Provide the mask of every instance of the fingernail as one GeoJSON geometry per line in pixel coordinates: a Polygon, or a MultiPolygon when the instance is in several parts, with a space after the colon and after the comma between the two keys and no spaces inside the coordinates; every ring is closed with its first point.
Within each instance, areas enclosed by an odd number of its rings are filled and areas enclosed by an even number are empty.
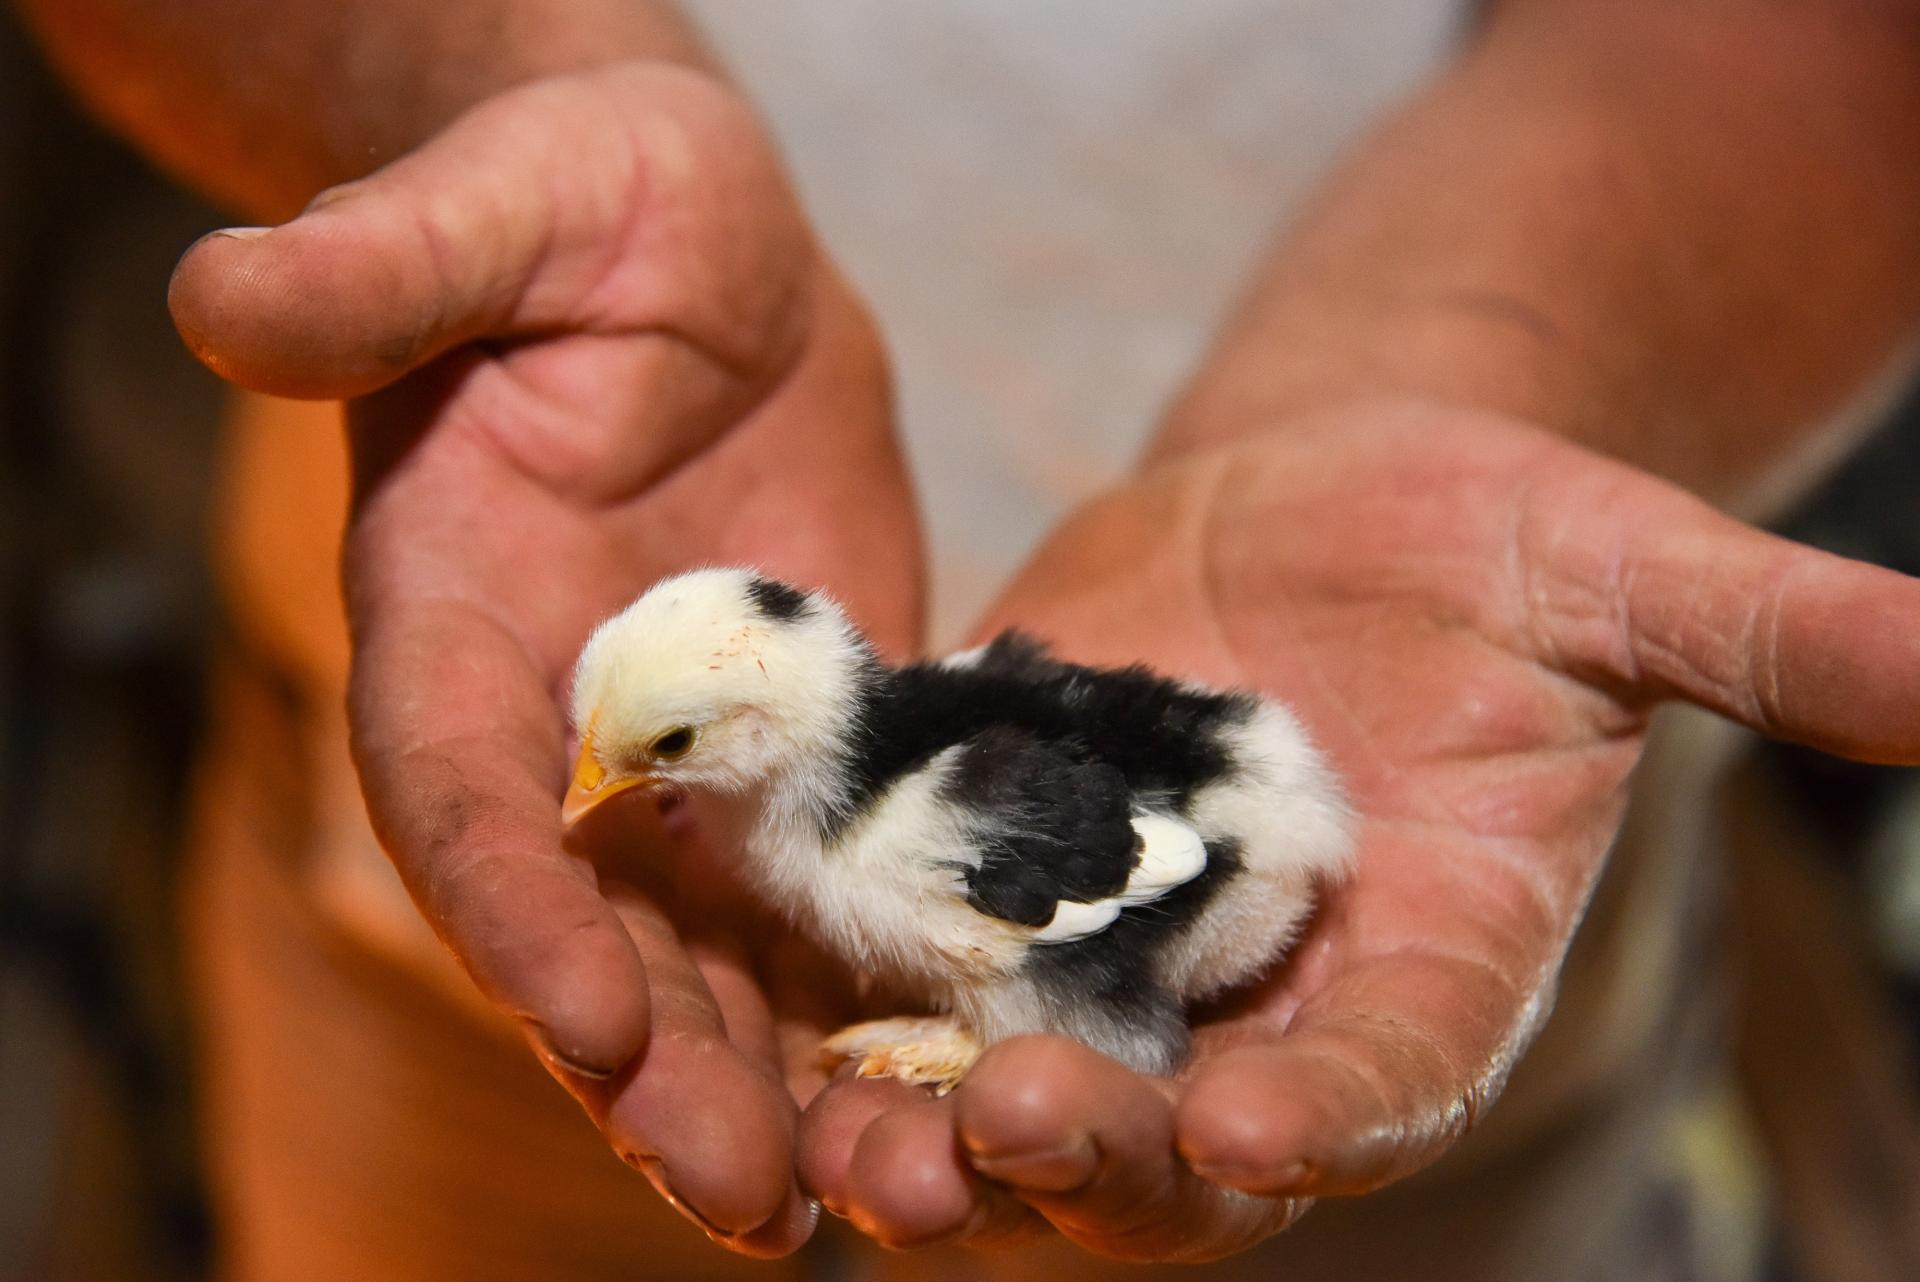
{"type": "Polygon", "coordinates": [[[251,240],[267,234],[275,229],[271,227],[246,226],[223,228],[209,234],[213,236],[241,240],[251,240]]]}
{"type": "Polygon", "coordinates": [[[1082,1186],[1096,1173],[1099,1154],[1091,1137],[1081,1132],[1059,1147],[1047,1151],[1001,1154],[970,1152],[970,1160],[975,1170],[989,1178],[1028,1189],[1059,1193],[1069,1192],[1082,1186]]]}
{"type": "Polygon", "coordinates": [[[1235,1168],[1189,1164],[1195,1174],[1211,1182],[1236,1188],[1257,1184],[1262,1192],[1278,1196],[1310,1193],[1315,1174],[1312,1164],[1305,1160],[1298,1160],[1273,1169],[1235,1168]]]}
{"type": "Polygon", "coordinates": [[[352,194],[355,184],[351,183],[341,183],[324,189],[311,198],[301,211],[303,215],[316,212],[352,194]]]}
{"type": "Polygon", "coordinates": [[[715,1224],[675,1190],[667,1176],[663,1162],[657,1157],[622,1151],[619,1155],[626,1163],[643,1174],[663,1199],[678,1212],[693,1222],[712,1239],[722,1242],[732,1242],[742,1235],[728,1232],[715,1224]]]}
{"type": "Polygon", "coordinates": [[[1305,1160],[1285,1164],[1275,1172],[1273,1183],[1276,1189],[1283,1191],[1298,1191],[1309,1181],[1313,1170],[1305,1160]]]}
{"type": "Polygon", "coordinates": [[[567,1073],[591,1080],[599,1081],[609,1079],[618,1068],[600,1068],[582,1064],[559,1050],[555,1045],[549,1030],[538,1021],[530,1018],[523,1018],[522,1022],[531,1033],[542,1056],[567,1073]]]}
{"type": "Polygon", "coordinates": [[[981,1244],[980,1239],[993,1228],[1000,1213],[990,1201],[982,1200],[977,1204],[964,1222],[952,1231],[919,1240],[900,1243],[902,1249],[919,1249],[948,1245],[981,1244]]]}
{"type": "Polygon", "coordinates": [[[854,1228],[887,1251],[894,1252],[916,1251],[944,1245],[964,1242],[980,1233],[988,1225],[990,1213],[987,1207],[980,1205],[959,1225],[949,1230],[918,1237],[901,1237],[893,1235],[888,1226],[859,1210],[848,1217],[854,1228]]]}
{"type": "Polygon", "coordinates": [[[965,1242],[981,1234],[992,1221],[992,1209],[983,1201],[977,1206],[964,1224],[952,1233],[921,1245],[930,1245],[949,1242],[965,1242]]]}

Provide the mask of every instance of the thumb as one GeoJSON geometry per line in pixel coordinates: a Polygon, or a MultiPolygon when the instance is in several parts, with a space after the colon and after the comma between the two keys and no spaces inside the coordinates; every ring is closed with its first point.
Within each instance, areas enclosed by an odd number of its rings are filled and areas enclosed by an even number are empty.
{"type": "Polygon", "coordinates": [[[1534,524],[1540,534],[1523,553],[1533,567],[1535,626],[1562,663],[1613,684],[1638,700],[1685,698],[1768,735],[1855,759],[1891,763],[1920,763],[1920,580],[1806,547],[1755,529],[1674,488],[1634,475],[1586,493],[1543,495],[1558,515],[1534,524]]]}
{"type": "Polygon", "coordinates": [[[598,334],[668,332],[708,354],[724,369],[774,375],[796,350],[805,308],[794,305],[810,253],[804,226],[755,119],[732,92],[694,71],[656,66],[623,66],[523,85],[475,107],[418,150],[363,179],[323,192],[302,214],[280,227],[215,231],[190,248],[175,271],[168,298],[177,327],[195,355],[221,376],[257,390],[291,397],[344,398],[374,391],[460,344],[482,337],[573,331],[598,334]]]}

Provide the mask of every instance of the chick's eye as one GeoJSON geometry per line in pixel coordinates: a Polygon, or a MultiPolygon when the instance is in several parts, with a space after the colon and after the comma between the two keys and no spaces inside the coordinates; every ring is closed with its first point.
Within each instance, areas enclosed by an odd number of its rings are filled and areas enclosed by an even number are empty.
{"type": "Polygon", "coordinates": [[[693,746],[696,735],[695,729],[688,726],[681,726],[673,729],[660,736],[650,745],[649,752],[656,758],[664,760],[674,760],[684,756],[693,746]]]}

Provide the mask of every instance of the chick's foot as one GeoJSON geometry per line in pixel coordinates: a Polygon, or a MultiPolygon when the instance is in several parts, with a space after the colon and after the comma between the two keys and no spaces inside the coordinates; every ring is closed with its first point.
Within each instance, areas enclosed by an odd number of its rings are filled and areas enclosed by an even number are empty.
{"type": "Polygon", "coordinates": [[[932,1085],[939,1096],[951,1091],[984,1050],[977,1038],[952,1017],[924,1016],[894,1018],[865,1022],[845,1028],[822,1043],[821,1051],[824,1064],[831,1069],[846,1061],[855,1061],[857,1075],[863,1077],[889,1076],[916,1085],[932,1085]]]}

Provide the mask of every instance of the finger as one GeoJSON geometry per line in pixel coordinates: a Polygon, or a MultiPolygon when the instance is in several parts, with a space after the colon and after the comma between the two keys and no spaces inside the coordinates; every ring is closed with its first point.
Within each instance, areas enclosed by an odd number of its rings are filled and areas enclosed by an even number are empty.
{"type": "Polygon", "coordinates": [[[540,1029],[565,1075],[613,1079],[568,1082],[619,1151],[695,1222],[733,1249],[762,1254],[794,1250],[812,1228],[791,1173],[792,1108],[769,1066],[752,1062],[732,1045],[712,994],[662,918],[623,890],[618,913],[597,888],[590,867],[561,853],[553,787],[538,781],[560,771],[559,729],[545,695],[508,643],[482,622],[443,609],[415,611],[403,624],[365,628],[355,670],[356,742],[373,814],[423,910],[487,993],[540,1029]]]}
{"type": "Polygon", "coordinates": [[[1767,734],[1857,759],[1898,763],[1920,762],[1920,580],[1824,553],[1758,531],[1675,489],[1609,470],[1599,478],[1539,495],[1521,552],[1533,568],[1532,618],[1548,649],[1576,669],[1596,670],[1647,698],[1686,698],[1767,734]]]}
{"type": "Polygon", "coordinates": [[[827,1086],[829,1075],[819,1048],[830,1033],[857,1021],[859,1004],[846,968],[830,960],[818,947],[797,934],[780,933],[766,952],[760,974],[775,1016],[775,1033],[789,1091],[803,1109],[827,1086]]]}
{"type": "Polygon", "coordinates": [[[923,1101],[925,1093],[892,1078],[857,1078],[847,1069],[814,1097],[800,1117],[796,1166],[802,1186],[831,1212],[844,1218],[849,1215],[855,1147],[868,1126],[885,1113],[923,1101]]]}
{"type": "Polygon", "coordinates": [[[646,1052],[610,1086],[600,1120],[617,1153],[648,1175],[665,1197],[724,1246],[750,1254],[784,1254],[798,1248],[812,1231],[813,1214],[793,1175],[794,1109],[774,1075],[732,1043],[717,1001],[663,913],[626,887],[610,886],[608,891],[648,971],[652,1019],[646,1052]]]}
{"type": "Polygon", "coordinates": [[[687,938],[685,947],[705,986],[713,996],[728,1039],[753,1062],[763,1066],[766,1072],[777,1077],[782,1069],[773,1016],[766,995],[755,976],[750,960],[736,940],[704,934],[687,938]]]}
{"type": "Polygon", "coordinates": [[[1211,1185],[1188,1170],[1175,1151],[1173,1109],[1166,1088],[1083,1046],[1057,1037],[1032,1037],[997,1044],[979,1061],[955,1096],[959,1137],[973,1169],[1011,1190],[1067,1236],[1100,1254],[1138,1261],[1190,1261],[1210,1259],[1242,1250],[1290,1223],[1302,1207],[1211,1185]]]}
{"type": "Polygon", "coordinates": [[[563,851],[554,791],[562,766],[559,722],[527,657],[496,627],[449,607],[416,611],[395,626],[364,628],[351,679],[353,749],[374,826],[423,915],[487,996],[529,1026],[563,1068],[586,1077],[605,1078],[633,1059],[646,1043],[650,1021],[647,975],[625,928],[600,893],[592,867],[563,851]]]}
{"type": "Polygon", "coordinates": [[[1538,993],[1530,1000],[1484,965],[1409,948],[1356,964],[1301,1006],[1285,1035],[1208,1056],[1197,1065],[1174,1114],[1176,1146],[1191,1168],[1210,1181],[1257,1195],[1279,1197],[1359,1194],[1406,1176],[1429,1164],[1469,1130],[1500,1089],[1547,1004],[1538,993]]]}
{"type": "Polygon", "coordinates": [[[187,251],[169,289],[174,318],[190,348],[217,373],[279,396],[342,397],[366,394],[471,338],[571,329],[618,334],[665,326],[727,367],[757,366],[770,347],[796,347],[794,285],[808,257],[802,225],[749,111],[697,72],[650,66],[538,81],[483,103],[418,150],[364,179],[323,194],[306,212],[278,228],[216,232],[187,251]]]}
{"type": "Polygon", "coordinates": [[[1006,1245],[1031,1235],[1038,1223],[1030,1211],[1007,1193],[976,1177],[961,1157],[955,1140],[954,1102],[951,1096],[936,1100],[921,1099],[888,1110],[869,1122],[854,1146],[848,1173],[846,1213],[857,1228],[883,1245],[898,1249],[962,1242],[978,1246],[1006,1245]]]}
{"type": "Polygon", "coordinates": [[[731,1238],[715,1236],[713,1240],[735,1253],[758,1259],[781,1258],[791,1254],[809,1241],[819,1225],[821,1205],[791,1184],[777,1212],[759,1227],[731,1238]]]}

